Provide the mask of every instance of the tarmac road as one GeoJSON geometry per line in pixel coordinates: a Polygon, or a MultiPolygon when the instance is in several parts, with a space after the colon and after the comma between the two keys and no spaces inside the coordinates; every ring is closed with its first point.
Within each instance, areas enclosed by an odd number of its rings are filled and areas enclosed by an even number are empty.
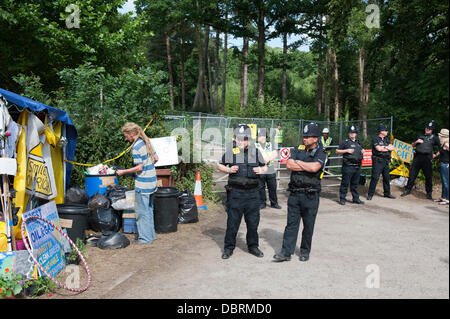
{"type": "MultiPolygon", "coordinates": [[[[261,211],[260,233],[260,248],[266,255],[262,258],[256,258],[247,252],[245,240],[245,222],[241,224],[236,248],[232,257],[226,261],[221,259],[226,222],[226,215],[222,206],[210,207],[207,211],[200,213],[200,223],[179,225],[176,233],[160,234],[152,245],[138,246],[134,245],[115,251],[105,251],[90,247],[88,251],[88,261],[93,277],[92,286],[83,294],[58,293],[49,298],[157,298],[183,299],[202,298],[234,299],[249,298],[253,299],[332,298],[449,298],[449,206],[440,206],[425,199],[424,194],[415,194],[394,200],[386,199],[377,195],[365,205],[357,205],[349,203],[345,206],[338,205],[336,192],[329,193],[325,191],[322,196],[314,234],[311,256],[308,262],[299,262],[298,255],[299,236],[296,255],[289,262],[279,263],[272,262],[273,255],[280,251],[286,219],[287,195],[279,194],[283,210],[266,209],[261,211]]],[[[400,196],[400,189],[393,187],[395,196],[400,196]]]]}

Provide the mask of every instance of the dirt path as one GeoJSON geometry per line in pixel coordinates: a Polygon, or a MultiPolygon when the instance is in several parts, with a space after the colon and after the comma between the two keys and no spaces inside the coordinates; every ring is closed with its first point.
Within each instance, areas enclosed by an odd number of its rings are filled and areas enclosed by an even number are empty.
{"type": "MultiPolygon", "coordinates": [[[[349,204],[342,206],[338,205],[336,191],[322,193],[312,246],[311,259],[306,263],[299,262],[298,254],[289,262],[279,264],[272,262],[272,256],[280,250],[286,219],[286,194],[280,194],[282,210],[265,209],[261,212],[260,235],[260,247],[265,254],[264,258],[259,259],[247,253],[245,239],[245,224],[242,222],[234,255],[228,261],[221,258],[226,222],[226,215],[221,205],[209,206],[207,211],[200,213],[200,223],[180,225],[176,233],[160,234],[154,244],[146,246],[132,246],[114,251],[105,251],[90,247],[88,260],[93,278],[92,286],[85,292],[78,295],[56,293],[52,298],[95,298],[169,298],[173,299],[208,298],[420,298],[449,298],[449,206],[440,206],[430,201],[424,200],[422,194],[391,200],[376,196],[364,206],[349,204]],[[379,273],[379,288],[368,288],[367,283],[377,284],[376,273],[379,273]]],[[[394,195],[399,196],[400,190],[394,186],[394,195]]]]}

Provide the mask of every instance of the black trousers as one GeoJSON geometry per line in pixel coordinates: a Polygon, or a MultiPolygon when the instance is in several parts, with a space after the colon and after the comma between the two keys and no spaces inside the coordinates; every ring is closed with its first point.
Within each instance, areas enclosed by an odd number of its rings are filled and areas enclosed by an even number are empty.
{"type": "Polygon", "coordinates": [[[313,193],[291,193],[288,199],[287,224],[285,228],[283,239],[282,252],[285,256],[289,256],[295,253],[295,249],[301,220],[303,220],[303,228],[300,249],[301,255],[309,255],[311,249],[314,227],[319,205],[319,192],[315,192],[313,193]]]}
{"type": "Polygon", "coordinates": [[[390,177],[389,160],[378,157],[373,157],[373,161],[372,170],[371,180],[368,193],[368,196],[373,196],[375,192],[376,188],[380,175],[382,175],[383,179],[383,185],[384,195],[390,195],[390,177]]]}
{"type": "Polygon", "coordinates": [[[259,247],[259,242],[258,229],[260,218],[260,200],[259,191],[257,189],[244,192],[240,192],[232,189],[228,194],[227,207],[227,226],[224,243],[224,248],[227,250],[233,251],[236,245],[236,238],[241,222],[243,215],[247,226],[247,233],[246,238],[248,249],[259,247]]]}
{"type": "Polygon", "coordinates": [[[416,179],[420,170],[421,168],[425,176],[425,186],[427,194],[432,194],[432,174],[433,176],[432,167],[432,161],[428,155],[416,154],[415,156],[410,170],[408,182],[405,188],[410,191],[414,185],[416,179]]]}
{"type": "Polygon", "coordinates": [[[266,174],[260,176],[262,187],[260,190],[260,194],[261,204],[266,204],[267,199],[266,190],[266,184],[269,192],[269,198],[271,206],[278,204],[277,193],[277,187],[276,174],[266,174]]]}
{"type": "Polygon", "coordinates": [[[340,199],[345,201],[347,193],[349,184],[350,188],[353,199],[353,201],[357,201],[359,199],[358,188],[360,177],[361,168],[358,166],[342,165],[342,177],[340,189],[340,199]]]}

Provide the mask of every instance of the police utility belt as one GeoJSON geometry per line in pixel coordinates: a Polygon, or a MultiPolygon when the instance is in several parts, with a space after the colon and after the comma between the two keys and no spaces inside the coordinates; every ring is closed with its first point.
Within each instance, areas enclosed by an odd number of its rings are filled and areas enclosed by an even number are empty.
{"type": "Polygon", "coordinates": [[[321,191],[318,189],[313,188],[309,187],[301,188],[293,188],[289,187],[288,190],[289,192],[294,193],[316,193],[321,191]]]}

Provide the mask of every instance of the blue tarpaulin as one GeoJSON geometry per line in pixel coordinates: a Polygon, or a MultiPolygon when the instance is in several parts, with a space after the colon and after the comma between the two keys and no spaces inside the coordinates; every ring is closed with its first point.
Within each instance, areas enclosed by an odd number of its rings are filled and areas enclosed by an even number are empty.
{"type": "MultiPolygon", "coordinates": [[[[68,141],[66,148],[66,159],[70,161],[74,160],[77,138],[77,133],[76,129],[69,116],[68,113],[63,110],[55,108],[22,96],[6,90],[0,88],[0,95],[4,97],[9,103],[25,108],[32,112],[47,112],[50,116],[56,120],[61,122],[66,125],[66,137],[68,141]]],[[[66,162],[66,183],[65,188],[67,189],[69,185],[72,168],[72,164],[66,162]]]]}

